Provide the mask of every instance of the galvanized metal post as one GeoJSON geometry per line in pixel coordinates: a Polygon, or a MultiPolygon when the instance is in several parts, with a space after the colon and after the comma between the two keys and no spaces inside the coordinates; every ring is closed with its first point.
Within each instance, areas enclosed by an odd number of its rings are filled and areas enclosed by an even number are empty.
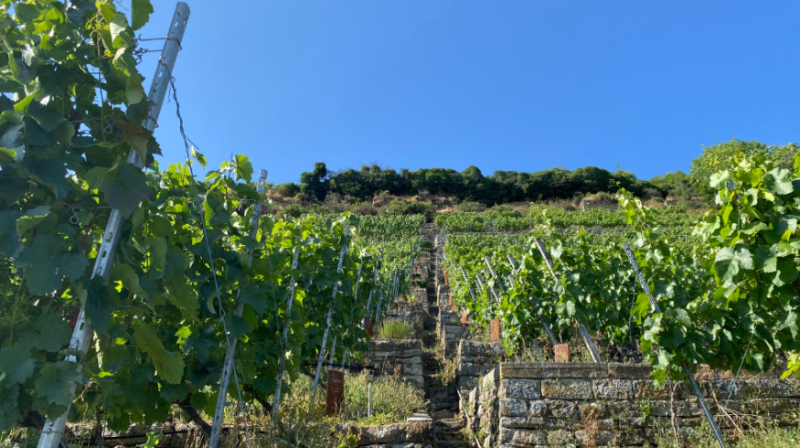
{"type": "MultiPolygon", "coordinates": [[[[323,338],[321,344],[315,376],[312,388],[312,396],[315,395],[321,373],[322,366],[324,359],[326,344],[331,325],[333,308],[337,293],[340,281],[337,279],[336,283],[334,284],[331,303],[328,312],[326,322],[326,328],[323,334],[323,338]]],[[[341,274],[344,258],[348,251],[349,247],[347,240],[349,234],[350,226],[348,222],[346,226],[344,236],[344,244],[341,250],[337,270],[337,275],[341,274]]]]}
{"type": "MultiPolygon", "coordinates": [[[[577,321],[579,331],[586,346],[595,362],[598,363],[602,362],[602,361],[589,333],[581,321],[577,321]]],[[[535,241],[539,250],[542,255],[551,274],[556,281],[560,283],[560,277],[554,272],[554,264],[546,248],[540,238],[536,236],[535,241]]]]}
{"type": "Polygon", "coordinates": [[[378,260],[373,269],[374,269],[373,283],[370,289],[367,306],[366,308],[366,312],[369,313],[370,308],[373,294],[377,285],[378,276],[379,270],[379,265],[383,254],[381,253],[378,260]]]}
{"type": "MultiPolygon", "coordinates": [[[[147,100],[152,103],[148,116],[141,125],[151,133],[155,128],[167,91],[171,77],[190,14],[190,9],[186,3],[178,2],[151,85],[147,100]]],[[[112,210],[99,246],[92,273],[92,278],[102,278],[104,282],[108,280],[122,229],[127,218],[117,208],[112,210]]],[[[70,362],[79,362],[78,355],[84,356],[92,339],[92,330],[83,308],[79,312],[72,334],[69,347],[74,352],[64,359],[70,362]]],[[[69,411],[69,406],[66,411],[54,420],[48,418],[45,422],[36,448],[55,448],[60,444],[69,411]]],[[[131,150],[126,162],[142,169],[146,161],[140,160],[136,151],[131,150]]],[[[70,396],[74,396],[77,385],[72,381],[69,386],[70,396]]],[[[76,368],[79,373],[83,368],[79,364],[76,368]]]]}
{"type": "MultiPolygon", "coordinates": [[[[720,429],[717,424],[691,372],[687,365],[683,364],[682,367],[696,396],[706,418],[714,433],[715,438],[721,448],[727,448],[720,429]]],[[[630,247],[629,243],[625,242],[623,247],[645,293],[653,306],[656,313],[662,313],[660,307],[653,296],[649,286],[641,271],[637,261],[630,247]]]]}
{"type": "Polygon", "coordinates": [[[498,286],[501,292],[504,292],[505,289],[501,281],[495,271],[488,256],[484,256],[484,260],[493,278],[497,279],[498,281],[498,286]]]}
{"type": "MultiPolygon", "coordinates": [[[[237,343],[237,339],[226,334],[227,344],[225,357],[219,387],[216,407],[209,439],[209,448],[215,448],[218,446],[220,433],[224,416],[224,411],[227,401],[227,391],[231,375],[233,371],[233,365],[237,343]]],[[[257,237],[258,223],[261,212],[262,203],[260,200],[256,202],[251,219],[250,237],[254,239],[257,237]]],[[[259,174],[258,189],[257,189],[259,197],[263,195],[267,179],[267,171],[262,169],[259,174]]],[[[235,317],[241,317],[243,310],[244,303],[239,298],[241,291],[241,283],[237,292],[234,313],[235,317]]],[[[252,249],[248,251],[248,264],[252,265],[253,251],[252,249]]],[[[246,276],[242,281],[247,281],[246,276]]],[[[244,404],[239,403],[240,406],[244,404]]]]}
{"type": "Polygon", "coordinates": [[[469,281],[463,266],[460,266],[460,270],[464,279],[466,285],[472,298],[473,302],[477,302],[477,298],[475,293],[469,284],[469,281]]]}
{"type": "MultiPolygon", "coordinates": [[[[283,330],[281,336],[281,347],[285,350],[288,342],[287,338],[291,320],[291,313],[296,285],[296,281],[293,277],[290,281],[289,292],[289,296],[287,300],[287,305],[283,330]]],[[[277,418],[277,414],[280,404],[281,392],[283,375],[285,368],[285,355],[282,353],[279,359],[279,364],[274,402],[272,415],[273,421],[277,418]]],[[[300,250],[299,247],[295,247],[291,269],[293,271],[297,269],[300,250]]]]}
{"type": "MultiPolygon", "coordinates": [[[[541,324],[548,336],[553,346],[557,345],[559,343],[551,329],[550,325],[544,317],[540,314],[538,314],[538,318],[541,324]]],[[[513,268],[516,264],[516,261],[511,254],[508,254],[508,258],[513,268]]],[[[536,300],[531,296],[531,301],[536,305],[536,300]]]]}

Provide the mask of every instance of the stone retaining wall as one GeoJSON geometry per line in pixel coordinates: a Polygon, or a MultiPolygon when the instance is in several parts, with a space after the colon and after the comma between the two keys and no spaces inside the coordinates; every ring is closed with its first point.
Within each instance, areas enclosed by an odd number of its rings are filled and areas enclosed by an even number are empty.
{"type": "MultiPolygon", "coordinates": [[[[668,388],[656,389],[650,377],[650,367],[642,365],[578,363],[501,363],[481,379],[462,404],[468,423],[485,447],[518,448],[553,446],[578,446],[593,447],[616,446],[641,446],[647,443],[653,444],[660,428],[668,428],[670,419],[670,398],[668,388]]],[[[797,426],[800,422],[800,382],[775,379],[739,381],[727,408],[722,406],[730,390],[730,381],[699,381],[700,387],[720,426],[745,425],[766,420],[778,426],[797,426]]],[[[676,406],[680,434],[688,435],[705,422],[700,406],[688,388],[681,384],[676,389],[676,406]]]]}
{"type": "Polygon", "coordinates": [[[376,368],[376,374],[383,375],[393,375],[398,369],[401,378],[416,385],[419,390],[424,390],[424,386],[421,341],[417,340],[374,340],[368,344],[368,350],[364,355],[364,365],[376,368]]]}
{"type": "Polygon", "coordinates": [[[431,448],[436,445],[433,423],[429,422],[411,423],[410,422],[365,427],[353,427],[352,430],[357,436],[359,441],[357,446],[368,448],[431,448]]]}
{"type": "Polygon", "coordinates": [[[444,345],[444,358],[449,359],[457,354],[459,345],[463,339],[469,335],[469,324],[462,324],[460,316],[449,308],[439,307],[439,336],[444,345]]]}
{"type": "Polygon", "coordinates": [[[464,340],[459,342],[457,357],[456,384],[462,399],[460,410],[464,410],[463,406],[469,393],[478,385],[479,378],[496,365],[496,360],[502,352],[502,343],[497,343],[491,344],[464,340]]]}

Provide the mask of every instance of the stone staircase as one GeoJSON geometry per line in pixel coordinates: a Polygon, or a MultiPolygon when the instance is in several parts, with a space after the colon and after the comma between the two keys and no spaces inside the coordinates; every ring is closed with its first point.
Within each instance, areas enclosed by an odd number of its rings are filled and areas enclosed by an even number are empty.
{"type": "MultiPolygon", "coordinates": [[[[429,402],[429,409],[433,422],[437,448],[467,448],[471,446],[465,431],[466,426],[464,418],[459,415],[459,399],[456,384],[444,384],[440,374],[443,369],[443,333],[439,331],[439,306],[436,289],[441,280],[437,281],[437,273],[442,272],[436,265],[428,267],[427,296],[430,317],[423,333],[423,352],[422,356],[423,370],[426,397],[429,402]]],[[[436,233],[435,229],[426,226],[422,236],[433,243],[436,233]]],[[[441,263],[435,252],[431,258],[431,264],[441,263]]]]}

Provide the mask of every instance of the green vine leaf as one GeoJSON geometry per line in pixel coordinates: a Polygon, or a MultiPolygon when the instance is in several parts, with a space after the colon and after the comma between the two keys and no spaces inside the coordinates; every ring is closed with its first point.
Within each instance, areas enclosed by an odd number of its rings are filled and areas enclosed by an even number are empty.
{"type": "Polygon", "coordinates": [[[65,276],[71,280],[77,280],[85,271],[89,264],[88,260],[84,255],[75,253],[63,253],[62,242],[56,235],[47,234],[35,238],[32,246],[23,250],[17,260],[20,266],[25,268],[26,278],[26,284],[31,294],[40,295],[52,293],[61,287],[61,279],[65,276]]]}
{"type": "Polygon", "coordinates": [[[177,384],[181,382],[185,365],[181,354],[167,351],[159,339],[154,328],[148,324],[140,323],[134,327],[134,337],[137,345],[141,350],[149,355],[154,365],[158,375],[168,383],[173,384],[177,384]]]}
{"type": "Polygon", "coordinates": [[[138,30],[148,23],[150,16],[154,11],[150,0],[132,0],[131,4],[132,8],[132,13],[131,28],[134,30],[138,30]]]}
{"type": "Polygon", "coordinates": [[[106,175],[100,183],[99,188],[104,195],[104,200],[112,207],[118,209],[124,218],[128,218],[143,200],[149,200],[151,193],[147,183],[146,177],[142,171],[134,166],[126,163],[120,167],[115,176],[113,173],[106,175]]]}

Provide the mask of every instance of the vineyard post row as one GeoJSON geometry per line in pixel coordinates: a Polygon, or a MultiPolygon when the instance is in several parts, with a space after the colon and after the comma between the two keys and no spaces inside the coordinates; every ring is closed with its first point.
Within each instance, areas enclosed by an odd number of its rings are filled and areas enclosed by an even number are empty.
{"type": "MultiPolygon", "coordinates": [[[[555,336],[548,322],[541,313],[537,313],[537,316],[541,324],[548,336],[553,346],[557,345],[558,341],[555,336]]],[[[507,254],[508,259],[513,269],[516,265],[516,261],[511,254],[507,254]]],[[[535,345],[537,352],[541,352],[541,348],[536,343],[535,345]]],[[[531,296],[531,301],[535,304],[536,300],[531,296]]],[[[463,267],[462,270],[463,273],[463,267]]]]}
{"type": "MultiPolygon", "coordinates": [[[[235,368],[233,364],[236,346],[238,341],[236,337],[231,337],[230,333],[226,331],[226,350],[220,382],[216,406],[209,443],[209,448],[216,448],[219,441],[219,436],[224,416],[225,403],[227,402],[227,391],[231,373],[235,368]]],[[[256,239],[259,219],[261,215],[262,202],[257,200],[251,220],[250,238],[256,239]]],[[[244,303],[241,299],[241,282],[238,287],[235,301],[234,316],[241,317],[243,312],[244,303]]],[[[263,195],[267,179],[267,170],[260,169],[257,191],[259,196],[263,195]]],[[[248,267],[252,267],[253,249],[248,249],[248,267]]],[[[247,417],[243,415],[244,426],[247,434],[247,417]]],[[[220,307],[220,316],[224,324],[224,310],[220,307]]],[[[241,399],[241,392],[238,386],[238,379],[234,376],[239,394],[241,399]]],[[[248,446],[250,446],[250,439],[248,434],[247,438],[248,446]]],[[[248,277],[246,274],[243,280],[247,281],[248,277]]]]}
{"type": "MultiPolygon", "coordinates": [[[[713,432],[716,440],[721,448],[726,448],[726,444],[719,428],[704,398],[702,393],[697,384],[693,375],[685,362],[682,366],[684,372],[689,381],[694,393],[713,432]]],[[[654,309],[657,314],[661,314],[661,309],[657,302],[653,296],[649,286],[640,269],[628,242],[624,242],[623,247],[630,262],[642,287],[654,309]]]]}
{"type": "MultiPolygon", "coordinates": [[[[598,352],[591,338],[591,337],[583,323],[576,317],[575,319],[582,338],[594,361],[596,363],[602,362],[598,352]]],[[[550,273],[557,282],[560,282],[560,279],[553,269],[554,265],[551,257],[543,243],[539,237],[535,237],[535,241],[537,246],[545,261],[550,273]]]]}
{"type": "MultiPolygon", "coordinates": [[[[156,126],[170,83],[165,81],[171,79],[190,14],[189,5],[183,2],[178,2],[163,47],[147,98],[152,103],[141,127],[152,133],[156,126]]],[[[111,269],[122,229],[126,221],[119,209],[113,208],[100,244],[92,273],[92,278],[100,278],[107,282],[110,276],[111,269]]],[[[66,360],[72,362],[78,362],[78,355],[82,356],[86,354],[93,335],[91,327],[86,317],[85,310],[82,306],[76,320],[69,346],[76,353],[67,355],[66,360]]],[[[65,430],[69,408],[65,412],[54,420],[47,418],[38,441],[38,448],[56,448],[61,442],[61,437],[65,430]]],[[[140,158],[137,151],[131,150],[126,163],[143,170],[145,161],[140,158]]],[[[76,382],[70,382],[68,395],[73,396],[77,387],[76,382]]],[[[78,373],[82,369],[82,365],[78,363],[78,373]]]]}
{"type": "MultiPolygon", "coordinates": [[[[281,353],[285,353],[285,348],[288,342],[287,339],[291,321],[290,316],[295,294],[296,284],[296,280],[291,277],[289,288],[289,292],[287,300],[286,315],[284,324],[280,338],[281,353]]],[[[280,403],[283,374],[285,370],[285,356],[279,356],[279,362],[278,373],[276,379],[276,388],[274,398],[272,417],[274,419],[276,418],[280,403]]],[[[293,248],[293,258],[291,267],[292,271],[297,269],[300,250],[298,245],[293,248]]]]}
{"type": "MultiPolygon", "coordinates": [[[[335,284],[334,283],[331,303],[328,310],[326,322],[326,329],[324,331],[318,358],[318,362],[312,388],[312,395],[316,393],[317,388],[324,358],[326,344],[331,325],[333,308],[340,281],[338,278],[335,284]]],[[[348,249],[348,245],[344,245],[341,250],[338,262],[337,271],[337,275],[341,274],[344,257],[347,253],[348,249]]],[[[345,241],[349,235],[350,229],[350,224],[348,223],[345,229],[345,241]]]]}

